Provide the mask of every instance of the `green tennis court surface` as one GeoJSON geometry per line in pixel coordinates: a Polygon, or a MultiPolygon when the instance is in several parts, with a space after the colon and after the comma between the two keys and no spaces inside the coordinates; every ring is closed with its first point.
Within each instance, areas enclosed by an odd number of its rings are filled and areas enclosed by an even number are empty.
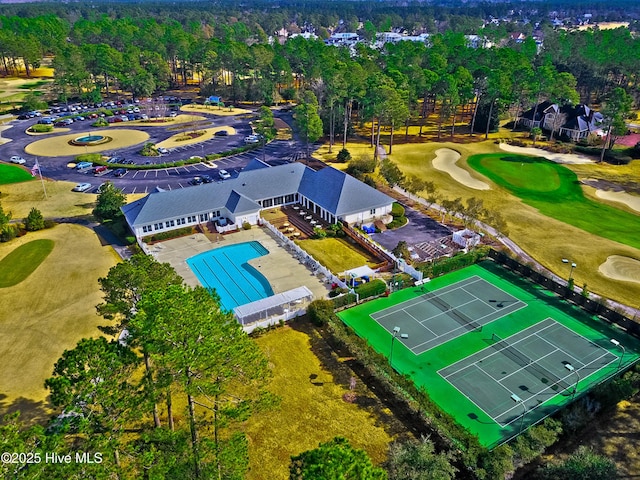
{"type": "Polygon", "coordinates": [[[390,358],[395,369],[411,378],[419,388],[424,388],[433,400],[465,427],[478,436],[482,444],[491,448],[518,434],[522,430],[548,416],[639,358],[640,341],[571,306],[543,288],[514,275],[489,260],[435,279],[421,287],[413,287],[341,312],[337,315],[378,351],[390,358]],[[614,338],[621,346],[611,343],[614,338]]]}

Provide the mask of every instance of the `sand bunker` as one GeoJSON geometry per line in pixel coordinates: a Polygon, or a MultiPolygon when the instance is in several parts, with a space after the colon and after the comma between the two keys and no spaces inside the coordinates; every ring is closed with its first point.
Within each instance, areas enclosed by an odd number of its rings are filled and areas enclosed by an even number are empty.
{"type": "Polygon", "coordinates": [[[101,130],[84,133],[76,133],[68,135],[60,135],[36,141],[25,147],[25,152],[29,154],[37,156],[50,157],[74,155],[78,155],[86,153],[96,153],[104,151],[111,151],[121,148],[143,143],[149,139],[149,135],[147,133],[131,129],[111,129],[107,130],[101,130]],[[112,141],[104,144],[92,146],[73,146],[68,143],[81,135],[103,135],[111,137],[112,141]]]}
{"type": "Polygon", "coordinates": [[[471,176],[469,172],[456,165],[456,163],[460,158],[461,155],[457,152],[448,148],[442,148],[435,151],[436,156],[432,161],[433,167],[450,175],[456,181],[470,188],[478,190],[487,190],[491,189],[490,185],[471,176]]]}
{"type": "Polygon", "coordinates": [[[586,164],[595,163],[595,160],[589,157],[576,154],[563,154],[550,152],[542,149],[529,147],[521,147],[515,146],[505,143],[500,143],[500,148],[505,151],[513,153],[536,156],[545,158],[559,164],[586,164]]]}
{"type": "Polygon", "coordinates": [[[606,200],[622,203],[626,205],[635,211],[640,212],[640,196],[635,196],[623,191],[612,191],[596,189],[595,193],[597,197],[606,200]]]}
{"type": "Polygon", "coordinates": [[[607,258],[606,262],[600,265],[598,269],[600,273],[610,279],[631,282],[640,283],[640,261],[630,257],[616,255],[612,255],[607,258]]]}

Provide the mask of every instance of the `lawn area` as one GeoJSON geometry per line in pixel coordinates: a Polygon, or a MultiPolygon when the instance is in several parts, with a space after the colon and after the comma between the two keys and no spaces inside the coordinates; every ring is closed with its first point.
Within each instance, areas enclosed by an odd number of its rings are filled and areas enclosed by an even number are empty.
{"type": "Polygon", "coordinates": [[[12,251],[0,260],[0,288],[4,288],[11,287],[18,284],[31,275],[53,250],[54,242],[49,239],[39,239],[24,244],[12,251]]]}
{"type": "MultiPolygon", "coordinates": [[[[25,218],[33,207],[39,209],[45,218],[59,217],[84,216],[90,215],[94,207],[97,195],[75,192],[71,190],[77,183],[61,181],[44,180],[47,196],[45,197],[41,181],[25,182],[1,186],[2,196],[1,200],[4,211],[11,211],[14,219],[25,218]]],[[[127,201],[133,201],[144,196],[141,194],[127,195],[127,201]]]]}
{"type": "Polygon", "coordinates": [[[337,273],[364,265],[375,266],[377,263],[373,258],[354,245],[349,244],[345,239],[328,237],[323,239],[312,239],[296,241],[298,245],[314,257],[318,261],[332,272],[337,273]]]}
{"type": "Polygon", "coordinates": [[[575,173],[566,167],[541,158],[509,154],[472,155],[468,160],[469,165],[499,185],[504,187],[530,205],[536,208],[545,215],[577,227],[588,232],[640,249],[640,239],[637,234],[640,229],[640,217],[628,212],[585,197],[575,173]]]}
{"type": "MultiPolygon", "coordinates": [[[[589,290],[632,306],[640,307],[640,284],[636,283],[611,280],[600,273],[598,267],[607,260],[608,255],[619,255],[639,259],[640,250],[586,231],[546,215],[513,194],[487,179],[493,189],[484,191],[471,189],[455,181],[447,174],[434,168],[431,162],[438,148],[452,148],[463,155],[456,165],[469,171],[475,176],[480,175],[466,164],[470,155],[501,152],[497,145],[491,141],[470,144],[459,144],[446,142],[421,144],[399,144],[394,146],[394,153],[390,157],[400,168],[405,175],[413,175],[435,183],[439,197],[451,200],[460,197],[463,202],[472,197],[483,200],[485,209],[500,212],[507,222],[509,237],[544,266],[559,275],[567,279],[568,271],[560,259],[570,257],[579,265],[573,272],[575,284],[580,286],[587,284],[589,290]]],[[[628,178],[632,183],[640,174],[637,160],[630,165],[618,166],[594,164],[586,165],[567,165],[581,178],[598,177],[613,181],[628,178]]]]}
{"type": "Polygon", "coordinates": [[[0,258],[4,258],[23,245],[35,241],[54,242],[55,246],[39,267],[19,284],[2,289],[0,296],[0,354],[4,365],[0,372],[0,383],[2,390],[0,401],[0,415],[19,408],[26,419],[45,420],[49,414],[44,381],[51,375],[55,363],[66,349],[72,349],[80,339],[100,335],[97,326],[106,322],[96,314],[95,307],[101,300],[98,282],[119,259],[111,246],[104,246],[92,230],[78,225],[62,224],[53,228],[31,233],[6,243],[0,243],[0,258]]]}
{"type": "Polygon", "coordinates": [[[273,365],[274,376],[268,389],[281,397],[281,403],[278,408],[252,416],[243,427],[249,439],[250,470],[246,478],[250,480],[285,480],[289,478],[288,468],[291,456],[316,447],[338,435],[346,437],[355,448],[365,449],[375,464],[381,464],[386,458],[388,445],[395,435],[405,430],[394,418],[388,410],[380,405],[376,397],[358,380],[356,388],[357,399],[355,403],[344,402],[342,396],[349,391],[350,377],[354,375],[341,358],[337,357],[311,328],[296,321],[292,327],[286,326],[267,333],[256,340],[273,365]]]}
{"type": "Polygon", "coordinates": [[[5,164],[0,164],[0,185],[3,185],[33,180],[34,178],[28,171],[23,168],[17,166],[5,164]]]}

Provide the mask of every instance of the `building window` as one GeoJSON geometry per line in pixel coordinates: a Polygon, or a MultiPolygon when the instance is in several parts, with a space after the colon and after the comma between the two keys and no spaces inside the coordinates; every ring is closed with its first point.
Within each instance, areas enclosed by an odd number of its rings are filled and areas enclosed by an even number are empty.
{"type": "Polygon", "coordinates": [[[291,203],[295,202],[295,194],[290,194],[285,196],[285,203],[291,203]]]}
{"type": "Polygon", "coordinates": [[[163,229],[163,224],[161,223],[159,223],[154,225],[154,230],[159,230],[163,229]]]}
{"type": "Polygon", "coordinates": [[[200,214],[200,221],[208,221],[209,217],[208,218],[208,214],[200,214]]]}
{"type": "Polygon", "coordinates": [[[152,230],[152,226],[145,226],[147,225],[143,226],[143,232],[146,233],[151,232],[152,230]]]}
{"type": "Polygon", "coordinates": [[[267,208],[272,206],[273,204],[273,199],[267,199],[263,201],[263,208],[267,208]]]}
{"type": "Polygon", "coordinates": [[[178,225],[184,225],[186,223],[184,218],[182,218],[177,220],[178,225]]]}
{"type": "Polygon", "coordinates": [[[284,199],[285,198],[281,196],[274,198],[274,204],[277,205],[281,205],[283,203],[284,199]]]}
{"type": "Polygon", "coordinates": [[[370,210],[370,214],[373,215],[376,213],[376,209],[375,208],[370,210]]]}

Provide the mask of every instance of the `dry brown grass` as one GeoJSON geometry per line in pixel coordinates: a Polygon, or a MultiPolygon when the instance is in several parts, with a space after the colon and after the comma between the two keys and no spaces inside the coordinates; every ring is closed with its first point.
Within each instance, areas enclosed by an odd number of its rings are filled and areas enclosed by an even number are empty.
{"type": "Polygon", "coordinates": [[[250,470],[247,480],[287,480],[291,456],[316,447],[338,435],[348,438],[354,447],[366,450],[374,463],[379,464],[385,460],[388,446],[394,435],[403,429],[385,408],[381,407],[374,395],[358,380],[356,389],[357,399],[355,403],[346,403],[342,396],[349,391],[349,375],[354,375],[344,364],[342,359],[337,357],[312,330],[299,326],[304,332],[287,326],[268,333],[256,340],[258,344],[268,357],[273,367],[274,374],[269,389],[281,397],[282,403],[277,409],[254,415],[243,428],[250,441],[250,470]],[[331,372],[327,367],[326,362],[332,362],[331,372]]]}
{"type": "Polygon", "coordinates": [[[0,244],[0,259],[22,244],[36,239],[45,238],[53,240],[55,244],[53,251],[31,275],[16,286],[0,289],[0,325],[3,333],[0,337],[0,351],[3,367],[0,371],[0,384],[2,388],[0,414],[20,408],[26,418],[44,420],[49,410],[46,400],[47,393],[43,383],[51,374],[55,363],[65,350],[73,348],[80,339],[98,335],[97,325],[105,323],[96,313],[95,307],[101,300],[97,278],[106,275],[110,267],[116,264],[118,258],[111,246],[104,246],[92,230],[81,226],[64,224],[51,229],[35,232],[7,243],[0,244]]]}

